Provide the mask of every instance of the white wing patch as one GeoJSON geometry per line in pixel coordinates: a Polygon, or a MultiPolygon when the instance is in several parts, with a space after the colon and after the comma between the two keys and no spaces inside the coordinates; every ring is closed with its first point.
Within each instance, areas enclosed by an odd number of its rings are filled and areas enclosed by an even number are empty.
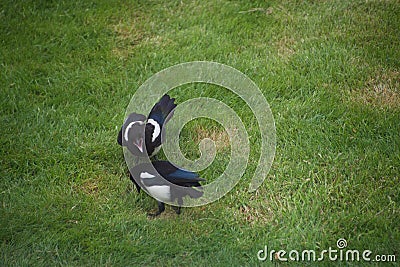
{"type": "Polygon", "coordinates": [[[152,134],[152,142],[154,142],[156,138],[160,135],[161,130],[160,126],[157,121],[156,121],[152,119],[148,119],[148,123],[152,124],[154,126],[154,130],[152,134]]]}
{"type": "Polygon", "coordinates": [[[125,128],[124,137],[125,141],[128,141],[128,134],[131,127],[135,124],[143,125],[145,123],[142,121],[136,121],[129,123],[129,125],[125,128]]]}
{"type": "Polygon", "coordinates": [[[145,178],[154,178],[155,176],[147,172],[143,172],[140,174],[140,178],[144,179],[145,178]]]}
{"type": "Polygon", "coordinates": [[[171,200],[171,198],[170,187],[166,185],[160,185],[158,186],[154,186],[146,187],[149,193],[154,197],[159,200],[167,202],[171,200]]]}

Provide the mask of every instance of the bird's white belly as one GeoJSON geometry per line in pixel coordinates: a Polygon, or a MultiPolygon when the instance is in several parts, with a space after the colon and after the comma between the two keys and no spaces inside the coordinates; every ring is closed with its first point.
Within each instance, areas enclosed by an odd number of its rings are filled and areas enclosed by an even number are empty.
{"type": "Polygon", "coordinates": [[[159,200],[167,202],[171,200],[171,198],[170,187],[165,185],[159,185],[157,186],[153,186],[147,187],[148,192],[154,197],[159,200]]]}

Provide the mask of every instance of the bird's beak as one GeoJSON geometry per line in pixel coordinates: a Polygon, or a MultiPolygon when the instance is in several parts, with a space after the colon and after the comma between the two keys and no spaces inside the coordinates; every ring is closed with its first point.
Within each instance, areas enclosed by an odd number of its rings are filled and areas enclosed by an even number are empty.
{"type": "Polygon", "coordinates": [[[141,153],[143,153],[143,138],[139,138],[139,139],[134,141],[133,144],[138,148],[141,153]]]}

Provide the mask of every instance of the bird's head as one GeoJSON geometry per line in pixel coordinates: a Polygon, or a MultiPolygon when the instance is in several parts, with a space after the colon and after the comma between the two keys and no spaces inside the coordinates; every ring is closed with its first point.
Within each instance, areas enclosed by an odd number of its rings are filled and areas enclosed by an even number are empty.
{"type": "Polygon", "coordinates": [[[123,144],[128,147],[128,149],[131,153],[135,155],[139,155],[144,153],[145,145],[145,124],[146,118],[144,115],[132,113],[128,117],[123,126],[122,136],[123,144]]]}

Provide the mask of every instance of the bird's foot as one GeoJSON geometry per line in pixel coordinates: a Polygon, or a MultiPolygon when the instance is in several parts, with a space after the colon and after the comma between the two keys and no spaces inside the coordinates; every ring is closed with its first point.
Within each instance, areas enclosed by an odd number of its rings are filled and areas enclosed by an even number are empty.
{"type": "Polygon", "coordinates": [[[165,208],[165,204],[161,202],[158,202],[158,211],[155,213],[148,213],[148,216],[152,218],[159,216],[163,211],[164,213],[165,208]]]}
{"type": "Polygon", "coordinates": [[[181,215],[181,207],[179,206],[172,206],[172,208],[175,212],[175,213],[179,215],[180,213],[181,215]]]}

